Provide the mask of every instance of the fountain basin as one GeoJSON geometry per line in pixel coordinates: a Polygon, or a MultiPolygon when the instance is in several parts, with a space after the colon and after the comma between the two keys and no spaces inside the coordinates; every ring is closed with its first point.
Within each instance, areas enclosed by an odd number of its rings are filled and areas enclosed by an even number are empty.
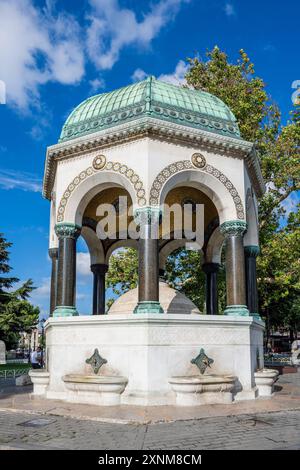
{"type": "Polygon", "coordinates": [[[259,396],[267,397],[271,397],[273,395],[274,385],[278,378],[279,371],[272,369],[263,369],[254,373],[255,381],[255,383],[258,389],[258,392],[259,396]]]}
{"type": "Polygon", "coordinates": [[[176,395],[176,404],[180,406],[194,406],[208,404],[227,404],[231,403],[233,399],[232,395],[232,391],[234,388],[236,377],[231,375],[222,375],[208,374],[201,376],[184,376],[172,377],[168,380],[172,388],[176,395]]]}
{"type": "Polygon", "coordinates": [[[66,400],[74,403],[93,404],[101,406],[112,406],[120,404],[120,395],[123,393],[128,382],[127,378],[120,376],[89,375],[73,374],[66,374],[62,379],[68,391],[66,400]]]}
{"type": "Polygon", "coordinates": [[[41,396],[46,394],[46,391],[49,384],[49,379],[50,375],[47,371],[40,369],[31,369],[28,373],[30,377],[33,384],[33,395],[37,395],[41,396]]]}

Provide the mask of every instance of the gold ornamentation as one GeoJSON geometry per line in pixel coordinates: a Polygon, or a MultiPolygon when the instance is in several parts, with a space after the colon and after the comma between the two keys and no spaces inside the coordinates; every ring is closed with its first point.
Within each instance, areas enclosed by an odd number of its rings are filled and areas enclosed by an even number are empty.
{"type": "Polygon", "coordinates": [[[106,157],[103,155],[98,155],[94,158],[93,163],[93,165],[94,169],[99,170],[103,169],[105,167],[106,163],[106,157]]]}
{"type": "Polygon", "coordinates": [[[203,169],[206,165],[206,160],[204,156],[202,154],[198,153],[194,153],[192,156],[192,162],[195,167],[203,169]]]}
{"type": "Polygon", "coordinates": [[[64,215],[67,204],[70,197],[72,193],[81,182],[88,177],[100,170],[105,171],[113,171],[122,175],[129,180],[133,187],[134,187],[137,199],[138,204],[141,208],[146,205],[145,192],[142,181],[138,175],[130,168],[125,165],[118,162],[106,162],[106,158],[102,155],[99,155],[94,158],[93,163],[93,167],[89,167],[74,178],[72,182],[68,184],[67,189],[64,193],[59,205],[57,219],[58,223],[64,221],[64,215]],[[105,159],[104,166],[100,166],[103,162],[100,164],[101,157],[105,159]]]}
{"type": "Polygon", "coordinates": [[[155,179],[152,184],[150,192],[150,205],[156,206],[160,204],[159,198],[162,188],[167,180],[174,174],[187,169],[198,169],[212,175],[220,181],[231,195],[236,209],[238,220],[244,220],[245,218],[244,207],[236,189],[231,181],[219,170],[211,165],[207,165],[204,157],[200,154],[193,154],[192,158],[192,162],[188,160],[179,161],[169,165],[160,172],[155,179]],[[195,155],[199,155],[203,158],[205,163],[203,168],[201,168],[194,163],[193,159],[195,155]],[[174,170],[174,165],[175,167],[175,173],[174,170]]]}

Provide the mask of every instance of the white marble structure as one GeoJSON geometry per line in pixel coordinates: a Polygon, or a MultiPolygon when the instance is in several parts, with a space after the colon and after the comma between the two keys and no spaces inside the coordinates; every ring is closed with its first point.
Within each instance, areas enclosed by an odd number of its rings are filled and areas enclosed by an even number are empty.
{"type": "MultiPolygon", "coordinates": [[[[90,366],[85,362],[96,348],[107,361],[97,375],[103,377],[123,377],[129,380],[120,397],[121,403],[149,405],[175,404],[175,394],[168,380],[176,376],[194,376],[198,370],[191,362],[202,347],[214,361],[208,373],[236,377],[231,393],[234,400],[253,399],[258,395],[253,374],[263,362],[263,325],[258,312],[256,276],[256,257],[259,251],[258,240],[257,199],[265,190],[255,146],[242,139],[234,115],[222,101],[207,93],[181,88],[150,78],[113,92],[89,98],[72,112],[64,125],[59,142],[47,149],[43,195],[51,201],[49,253],[52,261],[51,296],[51,316],[45,326],[47,345],[47,369],[50,383],[44,388],[47,398],[74,399],[77,378],[91,375],[90,366]],[[163,276],[167,258],[173,251],[195,240],[175,237],[177,227],[174,221],[166,231],[159,216],[163,207],[174,204],[194,206],[193,222],[200,211],[198,204],[203,206],[204,235],[201,250],[206,281],[206,315],[201,314],[192,302],[163,283],[159,284],[159,276],[163,276]],[[121,296],[105,316],[105,276],[111,255],[115,249],[128,246],[139,249],[139,288],[121,296]],[[89,247],[94,283],[92,316],[78,316],[75,299],[76,271],[76,240],[81,235],[89,247]],[[101,241],[97,227],[102,220],[97,209],[104,203],[119,207],[116,202],[120,196],[127,196],[129,211],[127,223],[139,225],[142,236],[135,238],[117,236],[101,241]],[[226,255],[227,306],[223,314],[218,314],[217,275],[223,244],[226,255]],[[159,239],[150,238],[150,223],[159,227],[159,239]]],[[[101,404],[94,396],[90,402],[101,404]]],[[[117,211],[119,224],[122,213],[117,211]]]]}

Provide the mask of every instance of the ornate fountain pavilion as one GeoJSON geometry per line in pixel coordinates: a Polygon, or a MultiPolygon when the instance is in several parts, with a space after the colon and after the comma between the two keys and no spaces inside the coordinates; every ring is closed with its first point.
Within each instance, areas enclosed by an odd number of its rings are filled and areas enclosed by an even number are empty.
{"type": "MultiPolygon", "coordinates": [[[[100,372],[109,379],[126,377],[126,388],[120,399],[122,403],[152,405],[173,403],[176,391],[169,380],[173,376],[191,376],[196,366],[190,362],[203,346],[207,355],[213,358],[212,372],[224,377],[233,374],[232,396],[236,399],[256,398],[257,394],[254,375],[263,354],[263,323],[259,318],[256,277],[256,257],[259,251],[258,238],[257,199],[265,190],[258,157],[253,144],[242,139],[234,115],[220,99],[207,93],[174,86],[149,77],[145,80],[111,92],[90,97],[73,110],[62,129],[59,143],[48,148],[44,175],[44,196],[51,201],[49,254],[52,260],[51,311],[46,327],[47,343],[47,385],[44,391],[47,397],[102,404],[93,392],[79,378],[88,372],[86,361],[96,347],[107,361],[100,372]],[[160,282],[168,255],[191,240],[175,238],[176,227],[171,224],[169,237],[163,237],[159,213],[164,204],[175,204],[203,204],[204,211],[203,269],[206,275],[206,315],[201,314],[187,298],[160,282]],[[139,258],[138,289],[121,296],[105,316],[105,279],[110,257],[115,249],[128,246],[137,248],[139,258]],[[144,236],[134,239],[118,236],[103,240],[99,239],[97,226],[101,218],[96,209],[103,204],[112,204],[118,209],[119,196],[126,196],[132,212],[126,219],[128,223],[137,224],[144,236]],[[88,246],[94,279],[92,316],[79,316],[76,307],[76,240],[80,234],[88,246]],[[226,260],[227,306],[224,312],[218,312],[217,277],[223,244],[226,260]],[[150,237],[150,225],[157,224],[160,235],[158,240],[150,237]],[[77,374],[73,381],[69,375],[77,374]]],[[[120,223],[121,212],[117,211],[120,223]]]]}

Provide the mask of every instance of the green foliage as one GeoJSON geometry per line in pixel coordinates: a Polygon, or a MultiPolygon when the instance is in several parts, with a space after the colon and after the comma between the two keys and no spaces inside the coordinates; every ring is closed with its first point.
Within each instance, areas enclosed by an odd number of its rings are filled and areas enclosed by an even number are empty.
{"type": "MultiPolygon", "coordinates": [[[[14,277],[0,277],[0,339],[5,341],[7,348],[15,346],[19,338],[20,332],[29,332],[37,325],[39,314],[39,308],[29,303],[28,299],[34,288],[32,280],[28,280],[15,290],[12,290],[13,285],[20,280],[14,277]]],[[[12,268],[8,265],[9,258],[8,248],[12,245],[0,233],[0,274],[8,274],[12,268]]]]}
{"type": "Polygon", "coordinates": [[[236,64],[229,63],[227,55],[216,47],[207,54],[207,61],[198,58],[188,59],[190,66],[186,78],[189,86],[209,92],[221,98],[230,108],[237,118],[242,137],[247,140],[254,142],[260,155],[262,172],[266,183],[267,191],[259,203],[260,237],[261,255],[258,259],[258,273],[260,300],[260,313],[268,320],[269,326],[287,325],[288,319],[292,317],[286,314],[286,305],[293,306],[291,311],[295,312],[300,293],[299,218],[300,207],[296,208],[285,223],[288,198],[300,190],[300,137],[299,104],[296,104],[291,120],[285,125],[281,125],[281,115],[277,106],[272,102],[265,89],[265,84],[261,78],[256,76],[254,66],[245,52],[241,49],[239,58],[236,64]]]}
{"type": "Polygon", "coordinates": [[[131,248],[117,250],[110,258],[109,269],[106,278],[106,288],[111,288],[114,295],[114,297],[107,300],[107,306],[109,309],[114,300],[114,298],[127,291],[136,287],[138,280],[138,259],[136,250],[131,248]]]}

